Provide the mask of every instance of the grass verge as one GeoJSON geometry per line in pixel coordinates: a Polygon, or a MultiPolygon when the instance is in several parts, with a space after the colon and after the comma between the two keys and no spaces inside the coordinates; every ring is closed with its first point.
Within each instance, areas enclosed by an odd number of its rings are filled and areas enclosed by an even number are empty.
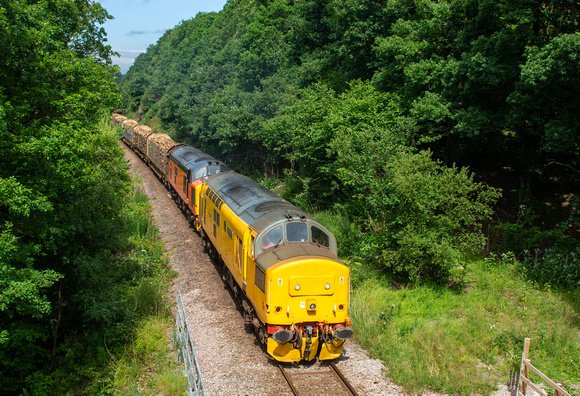
{"type": "Polygon", "coordinates": [[[184,363],[176,361],[177,351],[172,339],[175,323],[170,309],[169,292],[171,280],[176,274],[170,270],[159,235],[159,231],[152,217],[148,194],[140,181],[135,180],[125,218],[130,248],[124,259],[134,267],[134,277],[125,290],[126,308],[130,313],[130,320],[122,326],[125,330],[123,339],[111,344],[107,350],[107,363],[95,373],[94,379],[84,391],[88,394],[139,395],[184,395],[187,387],[187,378],[183,375],[184,363]]]}
{"type": "MultiPolygon", "coordinates": [[[[526,279],[521,264],[512,260],[489,260],[474,258],[456,269],[454,284],[447,287],[425,285],[410,287],[390,282],[384,272],[371,270],[357,258],[344,258],[361,248],[355,245],[360,242],[357,232],[344,217],[328,212],[315,213],[315,218],[330,229],[337,238],[340,249],[339,254],[351,269],[352,285],[350,314],[356,340],[375,357],[384,362],[393,380],[413,394],[427,389],[457,395],[488,394],[497,389],[499,384],[507,384],[512,371],[519,371],[524,339],[531,338],[530,358],[532,363],[552,379],[565,385],[571,394],[578,395],[578,389],[569,385],[580,384],[580,290],[561,291],[543,287],[526,279]]],[[[538,376],[531,379],[540,382],[538,376]]]]}
{"type": "Polygon", "coordinates": [[[462,290],[454,291],[447,288],[423,286],[397,289],[376,277],[366,279],[353,291],[351,309],[354,332],[361,345],[386,364],[394,381],[412,392],[430,389],[452,394],[489,394],[501,383],[507,383],[511,371],[519,370],[524,338],[531,338],[530,358],[533,364],[554,380],[567,385],[580,383],[580,317],[571,300],[578,301],[578,293],[563,294],[549,290],[540,290],[519,275],[517,264],[489,268],[482,259],[470,263],[462,290]]]}

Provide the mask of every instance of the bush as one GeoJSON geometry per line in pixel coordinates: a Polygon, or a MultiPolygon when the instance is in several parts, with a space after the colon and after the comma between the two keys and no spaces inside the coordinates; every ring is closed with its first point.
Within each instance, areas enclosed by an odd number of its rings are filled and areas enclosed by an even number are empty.
{"type": "Polygon", "coordinates": [[[577,229],[580,225],[578,214],[577,203],[573,202],[569,213],[569,217],[562,219],[556,227],[541,227],[537,224],[542,224],[544,221],[540,218],[542,213],[546,211],[543,204],[534,203],[532,207],[524,207],[520,217],[515,223],[501,223],[491,228],[490,238],[493,240],[492,249],[499,251],[512,251],[519,257],[525,250],[540,249],[544,249],[555,246],[561,250],[572,251],[580,246],[580,242],[572,236],[568,235],[567,231],[577,229]]]}
{"type": "Polygon", "coordinates": [[[342,161],[343,168],[338,171],[343,177],[343,183],[348,183],[352,193],[348,204],[349,212],[365,232],[364,259],[381,265],[403,280],[418,283],[430,282],[441,283],[448,281],[451,270],[458,261],[462,254],[479,252],[484,248],[485,238],[481,230],[481,221],[487,219],[492,213],[491,205],[500,195],[499,190],[475,182],[472,175],[464,168],[446,167],[431,158],[430,152],[412,153],[404,151],[393,151],[390,155],[386,153],[379,161],[366,161],[370,164],[383,164],[379,168],[371,165],[366,167],[366,174],[361,172],[362,167],[355,165],[363,159],[354,158],[350,161],[342,161]],[[353,164],[354,168],[348,169],[349,164],[353,164]]]}

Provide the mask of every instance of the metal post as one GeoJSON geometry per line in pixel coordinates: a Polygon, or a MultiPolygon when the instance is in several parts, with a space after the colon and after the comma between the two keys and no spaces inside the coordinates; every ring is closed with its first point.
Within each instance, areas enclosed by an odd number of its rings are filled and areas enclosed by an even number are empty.
{"type": "Polygon", "coordinates": [[[178,290],[178,296],[176,318],[176,334],[180,347],[178,350],[178,360],[180,357],[184,360],[186,374],[188,379],[189,386],[186,392],[187,396],[198,396],[205,395],[205,389],[203,383],[201,372],[195,353],[193,342],[190,333],[187,318],[184,307],[181,292],[178,290]]]}

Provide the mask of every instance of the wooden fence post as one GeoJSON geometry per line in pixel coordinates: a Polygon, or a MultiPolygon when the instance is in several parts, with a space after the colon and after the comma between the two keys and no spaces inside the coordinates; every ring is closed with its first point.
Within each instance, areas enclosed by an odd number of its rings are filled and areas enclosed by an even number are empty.
{"type": "Polygon", "coordinates": [[[529,356],[530,340],[529,338],[525,338],[524,343],[524,347],[522,357],[522,363],[520,373],[520,377],[519,381],[520,385],[518,391],[521,391],[521,395],[526,395],[527,385],[523,380],[522,377],[529,378],[529,371],[528,367],[523,363],[528,360],[529,356]]]}

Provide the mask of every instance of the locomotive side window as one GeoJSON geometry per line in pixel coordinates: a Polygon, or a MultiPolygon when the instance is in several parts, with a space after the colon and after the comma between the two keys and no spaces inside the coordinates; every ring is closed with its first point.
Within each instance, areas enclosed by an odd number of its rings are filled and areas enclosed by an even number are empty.
{"type": "Polygon", "coordinates": [[[177,174],[178,172],[177,167],[175,167],[174,172],[174,184],[177,184],[177,174]]]}
{"type": "Polygon", "coordinates": [[[315,226],[311,226],[311,235],[312,237],[311,242],[314,244],[328,248],[329,248],[330,244],[329,243],[329,237],[324,231],[319,228],[315,226]]]}
{"type": "Polygon", "coordinates": [[[286,235],[288,242],[308,242],[308,228],[306,224],[301,222],[295,223],[297,222],[293,222],[286,225],[286,235]]]}
{"type": "Polygon", "coordinates": [[[265,283],[266,285],[265,278],[265,273],[261,268],[256,265],[255,278],[255,283],[258,288],[263,292],[265,293],[265,283]]]}
{"type": "Polygon", "coordinates": [[[241,239],[236,235],[237,246],[236,263],[237,266],[240,270],[241,272],[243,257],[243,244],[241,239]]]}
{"type": "Polygon", "coordinates": [[[261,242],[261,246],[264,250],[269,248],[274,247],[283,243],[283,231],[281,225],[271,230],[262,238],[261,242]]]}
{"type": "Polygon", "coordinates": [[[187,197],[188,195],[187,196],[188,193],[187,184],[187,180],[186,176],[183,176],[183,189],[184,195],[185,193],[187,197]]]}

